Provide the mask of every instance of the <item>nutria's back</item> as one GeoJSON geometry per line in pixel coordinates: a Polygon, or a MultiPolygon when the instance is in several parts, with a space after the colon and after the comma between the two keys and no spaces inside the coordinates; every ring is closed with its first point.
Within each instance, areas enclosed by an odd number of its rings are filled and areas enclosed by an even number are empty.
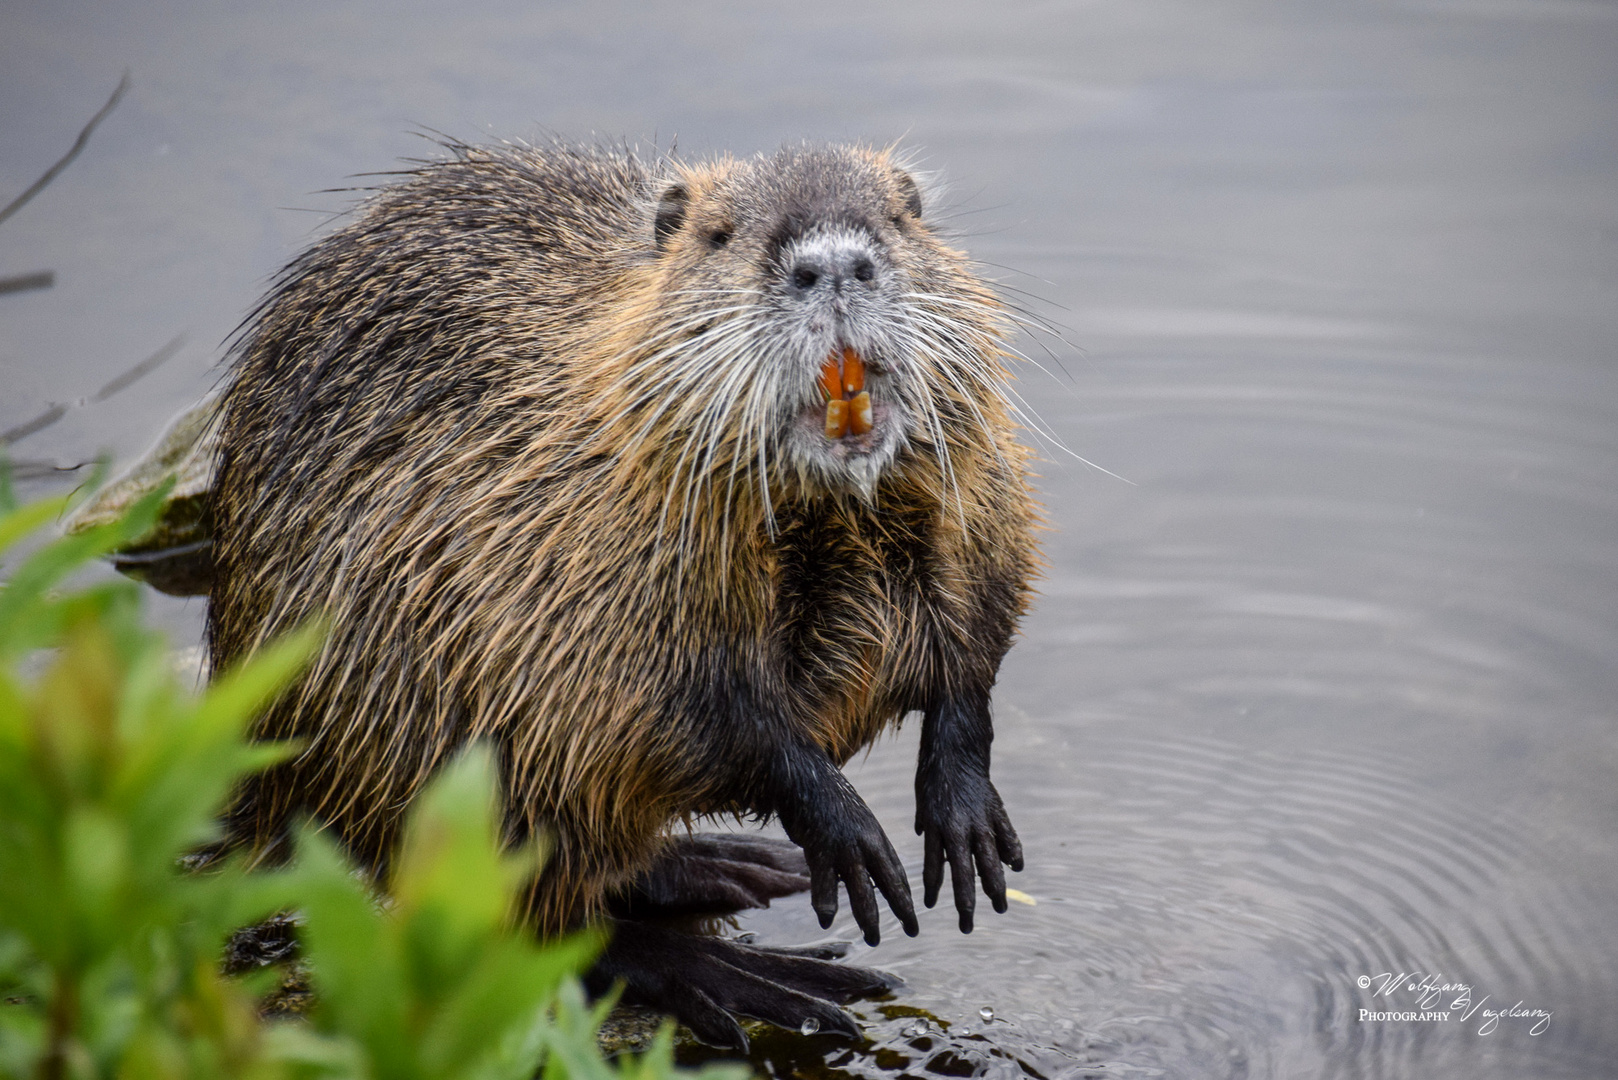
{"type": "Polygon", "coordinates": [[[884,153],[858,148],[790,148],[770,157],[654,167],[625,152],[560,146],[464,148],[374,194],[353,220],[290,264],[243,330],[226,391],[214,501],[217,576],[209,610],[215,669],[316,612],[331,619],[330,641],[305,679],[262,720],[261,736],[305,738],[305,753],[244,790],[231,817],[238,842],[273,849],[295,811],[327,820],[362,858],[382,866],[401,813],[430,770],[464,739],[487,735],[501,746],[510,832],[553,831],[557,853],[532,905],[541,926],[559,929],[593,911],[604,892],[647,861],[672,817],[733,809],[783,813],[771,762],[786,742],[841,761],[907,712],[986,696],[1025,601],[1034,556],[1022,452],[1004,400],[1000,308],[963,259],[932,235],[915,182],[884,153]]]}

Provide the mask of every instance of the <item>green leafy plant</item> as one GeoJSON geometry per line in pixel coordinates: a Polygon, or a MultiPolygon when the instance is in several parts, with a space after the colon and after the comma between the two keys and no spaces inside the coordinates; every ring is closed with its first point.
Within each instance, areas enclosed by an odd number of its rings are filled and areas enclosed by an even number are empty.
{"type": "MultiPolygon", "coordinates": [[[[292,673],[315,639],[308,632],[266,651],[255,664],[225,676],[199,698],[182,692],[161,638],[142,626],[137,588],[119,581],[60,593],[53,588],[85,563],[148,529],[165,492],[160,488],[118,521],[40,546],[10,574],[0,594],[0,899],[0,1072],[47,1077],[126,1075],[250,1075],[262,1056],[252,1002],[244,989],[225,983],[217,971],[218,948],[238,919],[236,875],[184,876],[176,869],[179,854],[211,837],[214,816],[236,777],[286,753],[282,748],[247,743],[242,736],[247,718],[292,673]],[[19,673],[25,659],[40,671],[26,681],[19,673]]],[[[18,506],[7,487],[0,486],[0,555],[61,511],[61,500],[18,506]]]]}
{"type": "MultiPolygon", "coordinates": [[[[251,874],[232,863],[188,874],[182,856],[217,838],[216,817],[234,782],[296,749],[246,739],[249,721],[318,646],[319,629],[307,627],[192,694],[175,674],[165,641],[142,623],[140,586],[120,581],[66,589],[64,583],[88,562],[141,536],[154,522],[166,492],[160,488],[115,521],[40,545],[0,582],[0,1077],[266,1077],[400,1078],[665,1080],[675,1074],[669,1025],[640,1059],[604,1059],[596,1034],[611,1002],[587,1005],[576,978],[602,944],[592,933],[541,946],[516,923],[515,897],[540,864],[537,850],[501,851],[493,764],[486,750],[475,747],[445,769],[424,793],[408,823],[385,899],[318,830],[300,830],[295,861],[285,870],[251,874]],[[227,978],[219,966],[225,942],[237,928],[292,910],[317,1004],[307,1019],[262,1020],[256,1003],[280,973],[227,978]]],[[[0,469],[0,559],[59,515],[64,499],[18,505],[0,469]]],[[[710,1065],[702,1080],[737,1080],[746,1070],[710,1065]]]]}
{"type": "Polygon", "coordinates": [[[542,948],[524,935],[511,933],[513,899],[536,865],[533,852],[503,856],[497,844],[493,767],[488,752],[479,746],[452,763],[425,792],[411,820],[393,871],[390,902],[380,909],[363,881],[351,873],[336,846],[322,834],[306,830],[300,839],[301,862],[284,880],[288,895],[297,896],[304,921],[301,936],[312,958],[320,1000],[312,1018],[317,1031],[350,1039],[369,1062],[367,1074],[381,1080],[423,1080],[430,1077],[526,1078],[536,1074],[553,1032],[536,1022],[565,980],[587,967],[600,947],[598,937],[583,934],[542,948]]]}

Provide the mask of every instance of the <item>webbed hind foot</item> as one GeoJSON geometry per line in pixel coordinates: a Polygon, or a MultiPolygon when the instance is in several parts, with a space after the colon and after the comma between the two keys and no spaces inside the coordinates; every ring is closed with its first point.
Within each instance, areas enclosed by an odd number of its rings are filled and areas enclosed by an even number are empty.
{"type": "Polygon", "coordinates": [[[831,962],[846,951],[846,944],[793,949],[766,948],[714,937],[698,936],[638,922],[615,920],[611,942],[586,981],[593,993],[604,993],[616,979],[626,983],[625,1001],[657,1008],[686,1024],[701,1041],[717,1047],[745,1051],[749,1041],[735,1016],[765,1021],[790,1030],[860,1037],[858,1025],[838,1004],[892,990],[900,981],[880,971],[831,962]]]}
{"type": "Polygon", "coordinates": [[[724,913],[769,906],[770,900],[808,890],[810,886],[809,868],[801,850],[788,840],[745,834],[704,833],[671,836],[653,863],[626,891],[609,899],[609,906],[615,914],[632,917],[724,913]]]}

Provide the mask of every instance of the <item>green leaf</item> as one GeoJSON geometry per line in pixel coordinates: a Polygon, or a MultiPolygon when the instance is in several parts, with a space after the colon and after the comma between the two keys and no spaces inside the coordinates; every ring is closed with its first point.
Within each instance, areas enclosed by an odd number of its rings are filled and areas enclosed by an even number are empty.
{"type": "Polygon", "coordinates": [[[460,979],[421,1036],[421,1060],[436,1075],[448,1075],[458,1063],[470,1062],[545,1021],[545,1011],[563,981],[585,969],[601,949],[598,935],[583,934],[547,944],[543,949],[519,937],[501,936],[493,939],[477,967],[460,979]]]}
{"type": "Polygon", "coordinates": [[[67,495],[53,499],[38,501],[15,508],[0,505],[0,552],[7,550],[25,536],[47,523],[56,519],[70,502],[67,495]]]}
{"type": "Polygon", "coordinates": [[[65,881],[77,920],[77,932],[84,938],[79,943],[81,950],[89,950],[118,935],[118,919],[146,914],[138,911],[129,911],[131,870],[128,837],[122,823],[97,807],[79,807],[68,816],[63,835],[65,881]]]}
{"type": "Polygon", "coordinates": [[[424,790],[408,823],[390,884],[398,917],[405,922],[414,984],[423,990],[456,978],[473,962],[481,943],[508,924],[515,894],[534,866],[533,855],[505,856],[499,849],[495,766],[488,746],[476,745],[459,754],[424,790]]]}
{"type": "Polygon", "coordinates": [[[254,652],[249,658],[215,677],[198,704],[196,720],[199,732],[238,732],[244,730],[247,721],[270,702],[316,653],[324,637],[325,625],[317,620],[306,624],[254,652]]]}
{"type": "Polygon", "coordinates": [[[333,841],[308,828],[301,830],[297,845],[301,859],[295,872],[305,920],[300,935],[306,949],[318,998],[315,1021],[323,1031],[351,1036],[365,1049],[377,1080],[420,1076],[412,1061],[405,994],[405,971],[398,939],[378,912],[366,889],[349,870],[333,841]]]}
{"type": "MultiPolygon", "coordinates": [[[[30,617],[48,604],[47,591],[81,566],[127,544],[150,530],[155,521],[172,482],[167,482],[133,504],[125,517],[79,534],[61,537],[45,545],[31,555],[13,572],[0,590],[0,658],[7,652],[14,656],[24,649],[42,644],[28,636],[30,617]]],[[[12,512],[29,515],[24,521],[32,521],[39,511],[26,509],[12,512]]]]}
{"type": "Polygon", "coordinates": [[[300,1021],[278,1021],[267,1024],[263,1038],[268,1057],[295,1066],[300,1075],[338,1080],[367,1080],[370,1076],[363,1047],[349,1037],[319,1033],[300,1021]]]}

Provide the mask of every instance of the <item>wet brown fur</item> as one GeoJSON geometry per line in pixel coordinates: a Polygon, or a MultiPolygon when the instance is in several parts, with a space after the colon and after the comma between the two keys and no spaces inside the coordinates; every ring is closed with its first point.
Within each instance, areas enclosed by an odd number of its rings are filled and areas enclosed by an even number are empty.
{"type": "MultiPolygon", "coordinates": [[[[402,813],[435,766],[467,739],[490,736],[501,749],[509,833],[553,835],[553,859],[530,899],[533,922],[546,933],[577,924],[653,856],[671,820],[748,809],[750,780],[728,769],[756,737],[697,714],[713,681],[740,669],[839,763],[952,684],[989,685],[1025,603],[1034,558],[1024,452],[1001,390],[1003,327],[993,295],[925,223],[894,213],[895,258],[920,293],[962,298],[958,309],[932,308],[982,362],[979,370],[927,373],[939,424],[920,425],[872,492],[832,491],[772,460],[765,494],[742,402],[713,404],[714,373],[646,365],[667,325],[713,299],[689,294],[693,280],[747,288],[744,271],[713,266],[700,229],[716,188],[743,191],[770,159],[655,166],[613,149],[454,146],[448,160],[428,164],[372,195],[353,219],[289,265],[242,332],[229,377],[215,497],[217,579],[210,606],[210,642],[216,669],[317,612],[330,618],[330,639],[307,675],[258,724],[260,738],[304,738],[307,751],[244,788],[229,819],[236,842],[273,854],[291,817],[308,812],[333,827],[361,860],[383,868],[402,813]],[[661,253],[651,242],[658,190],[675,179],[691,191],[687,228],[661,253]],[[704,409],[727,410],[714,454],[681,454],[704,409]]],[[[886,152],[839,152],[898,209],[906,193],[886,152]]]]}

